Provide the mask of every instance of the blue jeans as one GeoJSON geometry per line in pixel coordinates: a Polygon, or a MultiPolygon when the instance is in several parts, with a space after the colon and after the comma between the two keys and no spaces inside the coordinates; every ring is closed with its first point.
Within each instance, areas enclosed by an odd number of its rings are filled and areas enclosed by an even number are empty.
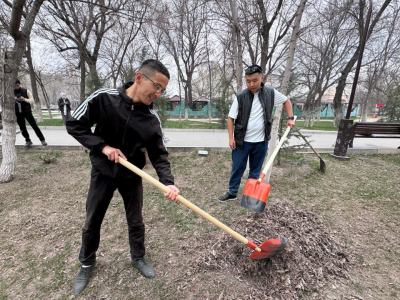
{"type": "Polygon", "coordinates": [[[232,195],[237,195],[238,190],[240,185],[241,178],[246,168],[247,162],[248,157],[249,159],[250,170],[248,178],[258,179],[261,171],[262,165],[268,149],[268,143],[262,142],[251,143],[249,142],[244,142],[242,148],[238,147],[232,151],[232,169],[229,184],[229,188],[228,192],[232,195]]]}

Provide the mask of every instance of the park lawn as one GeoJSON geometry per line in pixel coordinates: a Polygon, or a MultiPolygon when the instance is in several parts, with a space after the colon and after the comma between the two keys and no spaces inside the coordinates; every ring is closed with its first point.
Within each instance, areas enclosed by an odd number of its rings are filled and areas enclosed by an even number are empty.
{"type": "MultiPolygon", "coordinates": [[[[167,120],[164,125],[164,128],[183,129],[221,129],[220,123],[214,121],[210,123],[210,122],[206,121],[186,120],[178,121],[180,120],[167,120]]],[[[296,121],[296,125],[301,128],[305,129],[332,131],[337,131],[337,128],[333,126],[333,122],[327,121],[314,122],[314,127],[310,128],[304,127],[304,121],[298,120],[300,121],[296,121]]],[[[39,126],[64,126],[62,119],[49,119],[45,118],[42,123],[38,123],[39,126]]]]}
{"type": "Polygon", "coordinates": [[[210,122],[208,122],[208,120],[201,121],[191,120],[180,120],[182,121],[176,120],[166,120],[165,125],[164,123],[164,128],[185,129],[221,129],[221,128],[220,124],[215,122],[216,121],[210,122]]]}
{"type": "MultiPolygon", "coordinates": [[[[167,120],[164,126],[164,128],[187,129],[220,129],[220,125],[219,124],[214,122],[210,123],[207,121],[202,121],[188,120],[190,121],[182,120],[183,121],[175,120],[167,120]]],[[[43,118],[43,122],[38,123],[39,126],[65,126],[61,118],[55,118],[51,119],[47,118],[43,118]]],[[[29,125],[27,122],[25,124],[29,125]]]]}
{"type": "MultiPolygon", "coordinates": [[[[210,123],[207,119],[198,120],[194,119],[186,120],[171,119],[167,119],[163,126],[164,128],[179,129],[221,129],[221,121],[212,120],[210,123]]],[[[335,131],[339,130],[333,125],[333,119],[319,121],[315,121],[312,127],[304,127],[304,120],[297,120],[296,123],[297,126],[305,130],[314,130],[331,131],[335,131]]],[[[43,113],[43,122],[37,124],[40,126],[64,126],[64,125],[59,113],[53,113],[53,117],[57,117],[49,120],[48,115],[49,114],[43,113]]],[[[227,128],[225,124],[224,129],[227,128]]]]}
{"type": "MultiPolygon", "coordinates": [[[[286,205],[315,213],[324,225],[327,232],[339,238],[354,254],[354,259],[348,272],[350,277],[328,282],[316,289],[290,299],[339,299],[392,300],[400,298],[400,248],[399,241],[400,211],[399,198],[400,156],[354,156],[346,163],[324,155],[328,171],[324,176],[318,171],[319,160],[311,154],[283,156],[281,167],[275,165],[270,182],[272,187],[267,206],[286,205]]],[[[0,210],[0,299],[73,299],[72,284],[79,267],[77,259],[84,219],[85,200],[89,185],[90,163],[85,151],[31,150],[18,150],[18,164],[14,181],[1,185],[0,210]]],[[[88,287],[79,299],[248,299],[251,295],[269,292],[275,288],[268,283],[259,285],[243,277],[234,276],[234,270],[222,264],[219,270],[198,267],[205,250],[218,251],[214,246],[226,234],[184,207],[166,200],[159,191],[148,183],[144,183],[144,217],[146,228],[147,258],[155,265],[157,276],[152,280],[145,279],[130,267],[126,223],[121,196],[116,192],[104,220],[96,270],[88,287]]],[[[209,157],[200,157],[193,151],[170,153],[170,159],[176,182],[183,196],[226,224],[235,228],[235,221],[255,215],[240,206],[240,200],[223,203],[216,201],[217,197],[226,192],[230,168],[230,153],[209,152],[209,157]]],[[[249,238],[262,239],[251,232],[239,232],[249,238]]],[[[147,164],[145,171],[155,176],[155,170],[147,164]]],[[[300,295],[299,291],[293,290],[293,295],[300,295]]],[[[235,239],[231,243],[241,246],[235,239]]],[[[251,299],[268,299],[260,296],[251,299]]],[[[242,180],[241,192],[246,180],[242,180]]]]}
{"type": "MultiPolygon", "coordinates": [[[[37,122],[38,126],[65,126],[62,119],[59,118],[55,119],[49,119],[45,118],[44,117],[43,122],[37,122]]],[[[27,124],[28,126],[28,123],[27,124]]]]}

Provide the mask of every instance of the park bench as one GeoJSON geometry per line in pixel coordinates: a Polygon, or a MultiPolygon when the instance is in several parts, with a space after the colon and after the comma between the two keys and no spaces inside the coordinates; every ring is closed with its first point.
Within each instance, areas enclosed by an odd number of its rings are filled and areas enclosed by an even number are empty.
{"type": "Polygon", "coordinates": [[[349,147],[353,149],[353,142],[354,138],[400,138],[400,123],[390,123],[368,122],[356,122],[351,129],[352,130],[350,138],[349,147]]]}

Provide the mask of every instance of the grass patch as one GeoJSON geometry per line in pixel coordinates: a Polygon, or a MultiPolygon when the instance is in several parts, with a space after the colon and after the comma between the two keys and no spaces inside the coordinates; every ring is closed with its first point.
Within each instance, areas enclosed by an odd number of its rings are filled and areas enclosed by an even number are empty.
{"type": "Polygon", "coordinates": [[[313,127],[305,127],[304,125],[304,121],[300,120],[299,120],[297,121],[296,122],[296,126],[306,130],[314,130],[333,131],[337,131],[338,129],[339,128],[335,127],[334,128],[333,121],[315,121],[313,127]]]}
{"type": "MultiPolygon", "coordinates": [[[[282,204],[295,204],[301,209],[314,212],[335,237],[354,250],[354,269],[350,274],[350,279],[335,283],[338,288],[332,291],[330,283],[317,291],[324,300],[333,296],[351,300],[351,295],[358,294],[366,299],[398,299],[399,287],[396,280],[400,277],[399,246],[396,242],[399,238],[400,215],[398,179],[400,175],[400,156],[390,155],[352,155],[350,161],[344,162],[323,156],[327,166],[327,174],[320,174],[318,157],[289,153],[281,155],[281,166],[274,165],[270,180],[271,190],[267,205],[282,204]],[[326,298],[324,292],[331,293],[326,298]]],[[[24,150],[18,150],[18,164],[14,181],[1,185],[0,214],[0,239],[8,242],[0,245],[0,299],[72,299],[72,284],[79,268],[77,258],[80,246],[81,230],[85,216],[85,202],[89,186],[90,166],[88,154],[81,151],[24,150]],[[43,153],[57,159],[57,163],[43,164],[43,153]]],[[[230,274],[206,269],[197,274],[189,273],[200,257],[201,246],[210,243],[213,247],[212,234],[221,230],[182,205],[178,205],[166,199],[156,187],[144,181],[144,220],[146,227],[146,257],[155,265],[157,276],[152,282],[143,278],[130,265],[127,229],[122,198],[116,190],[103,223],[97,268],[89,285],[81,298],[96,299],[106,296],[111,299],[218,299],[224,289],[224,298],[228,295],[241,295],[243,290],[256,288],[256,283],[239,281],[230,274]]],[[[238,217],[252,213],[240,206],[241,196],[247,177],[243,178],[237,201],[222,203],[216,199],[227,191],[231,165],[231,152],[220,153],[210,150],[207,157],[198,156],[196,151],[171,153],[170,158],[175,184],[185,198],[236,231],[235,221],[238,217]]],[[[264,239],[256,232],[237,232],[251,239],[264,239]]],[[[144,171],[157,179],[156,173],[149,163],[144,171]]],[[[240,250],[243,246],[238,241],[232,240],[240,250]]]]}
{"type": "Polygon", "coordinates": [[[177,121],[167,120],[164,125],[164,128],[186,129],[220,129],[220,125],[216,123],[210,123],[207,121],[199,121],[187,120],[177,121]]]}
{"type": "MultiPolygon", "coordinates": [[[[36,123],[40,126],[65,126],[62,119],[53,119],[43,118],[43,122],[38,122],[36,123]]],[[[27,125],[29,125],[28,123],[27,125]]]]}
{"type": "MultiPolygon", "coordinates": [[[[208,120],[204,121],[192,120],[194,119],[186,120],[172,120],[168,119],[165,123],[163,127],[173,129],[221,129],[219,122],[213,123],[209,123],[208,120]]],[[[329,131],[336,131],[339,129],[333,125],[333,121],[319,121],[314,122],[314,126],[310,128],[304,126],[304,121],[298,120],[295,125],[301,129],[329,131]]],[[[37,124],[40,126],[65,126],[62,119],[50,119],[44,116],[43,122],[37,124]]]]}

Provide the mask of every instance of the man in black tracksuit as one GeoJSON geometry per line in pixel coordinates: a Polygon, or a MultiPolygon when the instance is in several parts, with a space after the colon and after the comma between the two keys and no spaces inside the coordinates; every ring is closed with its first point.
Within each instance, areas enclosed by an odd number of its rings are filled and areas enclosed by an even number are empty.
{"type": "Polygon", "coordinates": [[[75,111],[71,118],[66,123],[67,131],[84,146],[90,149],[90,157],[92,165],[90,186],[86,204],[86,217],[85,224],[82,230],[82,244],[79,256],[82,266],[75,280],[74,291],[77,296],[87,285],[96,260],[96,252],[99,246],[101,224],[114,192],[117,188],[123,198],[128,226],[131,258],[132,265],[139,270],[141,274],[147,278],[153,278],[155,273],[151,263],[145,260],[144,235],[145,231],[142,216],[143,196],[142,181],[140,177],[118,163],[119,156],[140,168],[145,166],[145,148],[161,182],[170,188],[170,193],[165,193],[165,197],[176,202],[179,191],[174,185],[174,179],[171,173],[167,150],[163,142],[161,125],[157,114],[152,108],[152,102],[163,94],[169,81],[169,72],[163,64],[156,60],[145,60],[135,76],[135,81],[124,85],[117,89],[100,89],[87,98],[75,111]],[[94,133],[90,130],[93,124],[97,124],[94,133]]]}

